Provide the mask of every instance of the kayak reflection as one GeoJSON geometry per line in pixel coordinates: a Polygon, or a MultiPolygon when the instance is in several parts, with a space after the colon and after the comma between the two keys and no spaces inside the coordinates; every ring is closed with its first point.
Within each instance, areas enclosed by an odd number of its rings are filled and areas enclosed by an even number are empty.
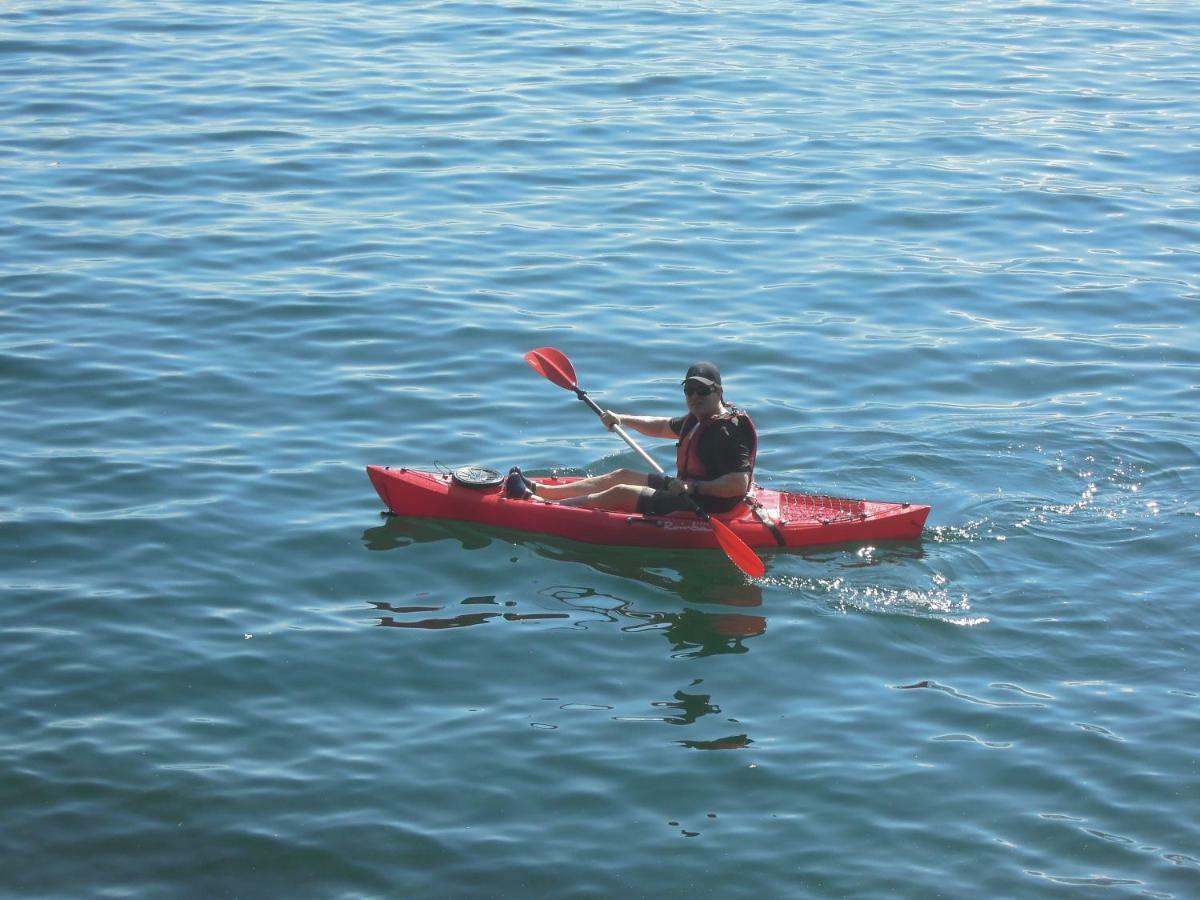
{"type": "Polygon", "coordinates": [[[758,584],[747,580],[717,551],[678,550],[590,545],[532,535],[527,533],[454,522],[443,523],[389,516],[382,525],[364,530],[362,540],[369,551],[389,551],[422,544],[456,540],[464,550],[482,550],[499,541],[525,548],[545,559],[585,565],[600,573],[637,581],[670,591],[686,602],[741,606],[761,606],[762,592],[758,584]]]}
{"type": "MultiPolygon", "coordinates": [[[[618,629],[629,636],[666,641],[672,659],[696,659],[713,656],[748,653],[753,639],[767,632],[761,588],[745,580],[714,554],[598,547],[492,531],[478,526],[436,523],[390,518],[361,536],[368,550],[389,551],[426,543],[457,540],[466,551],[492,548],[483,561],[489,569],[497,552],[516,561],[505,545],[522,547],[545,559],[582,564],[596,572],[630,581],[630,599],[586,585],[562,584],[536,588],[525,583],[527,593],[483,593],[458,599],[428,589],[371,604],[379,627],[451,632],[470,626],[587,630],[618,629]],[[641,609],[647,596],[664,598],[664,604],[676,609],[641,609]],[[654,590],[638,589],[638,584],[651,586],[654,590]]],[[[689,751],[742,750],[754,743],[748,734],[725,731],[740,727],[709,694],[697,691],[698,679],[674,692],[651,690],[648,709],[627,708],[616,714],[616,705],[558,702],[563,714],[577,714],[582,708],[606,713],[615,722],[653,722],[709,732],[689,739],[674,739],[669,743],[689,751]]],[[[550,718],[535,727],[559,727],[550,718]]]]}
{"type": "Polygon", "coordinates": [[[597,572],[637,582],[666,591],[685,603],[737,608],[737,612],[698,610],[689,605],[675,611],[647,611],[635,608],[634,602],[584,586],[554,586],[539,590],[538,611],[521,611],[514,600],[500,601],[489,595],[442,602],[420,593],[411,604],[372,603],[380,613],[379,626],[414,629],[441,630],[486,624],[538,623],[585,629],[595,622],[608,622],[629,633],[659,633],[669,643],[672,657],[689,658],[748,652],[747,640],[766,632],[766,617],[748,611],[763,606],[761,587],[745,580],[718,554],[693,551],[671,551],[602,547],[544,539],[506,531],[502,539],[485,527],[452,523],[444,524],[390,517],[379,526],[365,530],[362,537],[367,549],[384,551],[451,539],[458,540],[464,549],[484,549],[501,540],[525,548],[546,559],[583,564],[597,572]]]}

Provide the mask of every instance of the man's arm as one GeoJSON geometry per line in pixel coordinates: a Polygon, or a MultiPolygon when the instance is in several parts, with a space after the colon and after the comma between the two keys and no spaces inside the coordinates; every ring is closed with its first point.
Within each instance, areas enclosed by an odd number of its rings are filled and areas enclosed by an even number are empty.
{"type": "Polygon", "coordinates": [[[618,414],[606,410],[602,418],[604,424],[610,431],[615,424],[625,428],[631,428],[647,436],[668,439],[673,439],[677,437],[676,433],[670,428],[671,419],[666,417],[658,417],[636,416],[625,414],[618,414]]]}

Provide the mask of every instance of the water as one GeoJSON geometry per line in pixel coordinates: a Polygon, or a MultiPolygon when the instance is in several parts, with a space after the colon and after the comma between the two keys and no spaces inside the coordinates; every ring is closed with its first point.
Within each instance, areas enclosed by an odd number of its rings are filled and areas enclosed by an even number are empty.
{"type": "Polygon", "coordinates": [[[812,3],[314,4],[16,3],[0,10],[0,684],[0,894],[7,897],[418,896],[1200,896],[1197,639],[1200,182],[1200,17],[1193,3],[812,3]],[[678,414],[680,373],[699,357],[722,365],[730,398],[754,412],[762,438],[758,480],[770,486],[933,504],[921,543],[768,555],[766,578],[749,584],[718,554],[594,548],[478,527],[386,520],[362,470],[367,463],[590,471],[638,463],[577,401],[530,372],[520,354],[542,344],[563,349],[600,402],[631,413],[678,414]]]}

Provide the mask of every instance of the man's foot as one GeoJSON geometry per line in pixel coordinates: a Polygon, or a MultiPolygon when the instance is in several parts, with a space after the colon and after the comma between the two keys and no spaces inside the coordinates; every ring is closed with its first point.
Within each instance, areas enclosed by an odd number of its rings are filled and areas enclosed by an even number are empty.
{"type": "Polygon", "coordinates": [[[523,475],[518,467],[514,466],[510,470],[504,485],[504,496],[511,499],[528,499],[533,496],[534,492],[531,485],[523,475]]]}

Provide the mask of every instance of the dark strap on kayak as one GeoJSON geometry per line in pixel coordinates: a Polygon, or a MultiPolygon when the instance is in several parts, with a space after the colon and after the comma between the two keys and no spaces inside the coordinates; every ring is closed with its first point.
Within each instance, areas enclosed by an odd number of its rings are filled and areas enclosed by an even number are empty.
{"type": "Polygon", "coordinates": [[[757,499],[747,494],[746,502],[754,512],[756,516],[771,532],[778,546],[782,547],[786,546],[786,541],[778,525],[769,515],[757,499]]]}

